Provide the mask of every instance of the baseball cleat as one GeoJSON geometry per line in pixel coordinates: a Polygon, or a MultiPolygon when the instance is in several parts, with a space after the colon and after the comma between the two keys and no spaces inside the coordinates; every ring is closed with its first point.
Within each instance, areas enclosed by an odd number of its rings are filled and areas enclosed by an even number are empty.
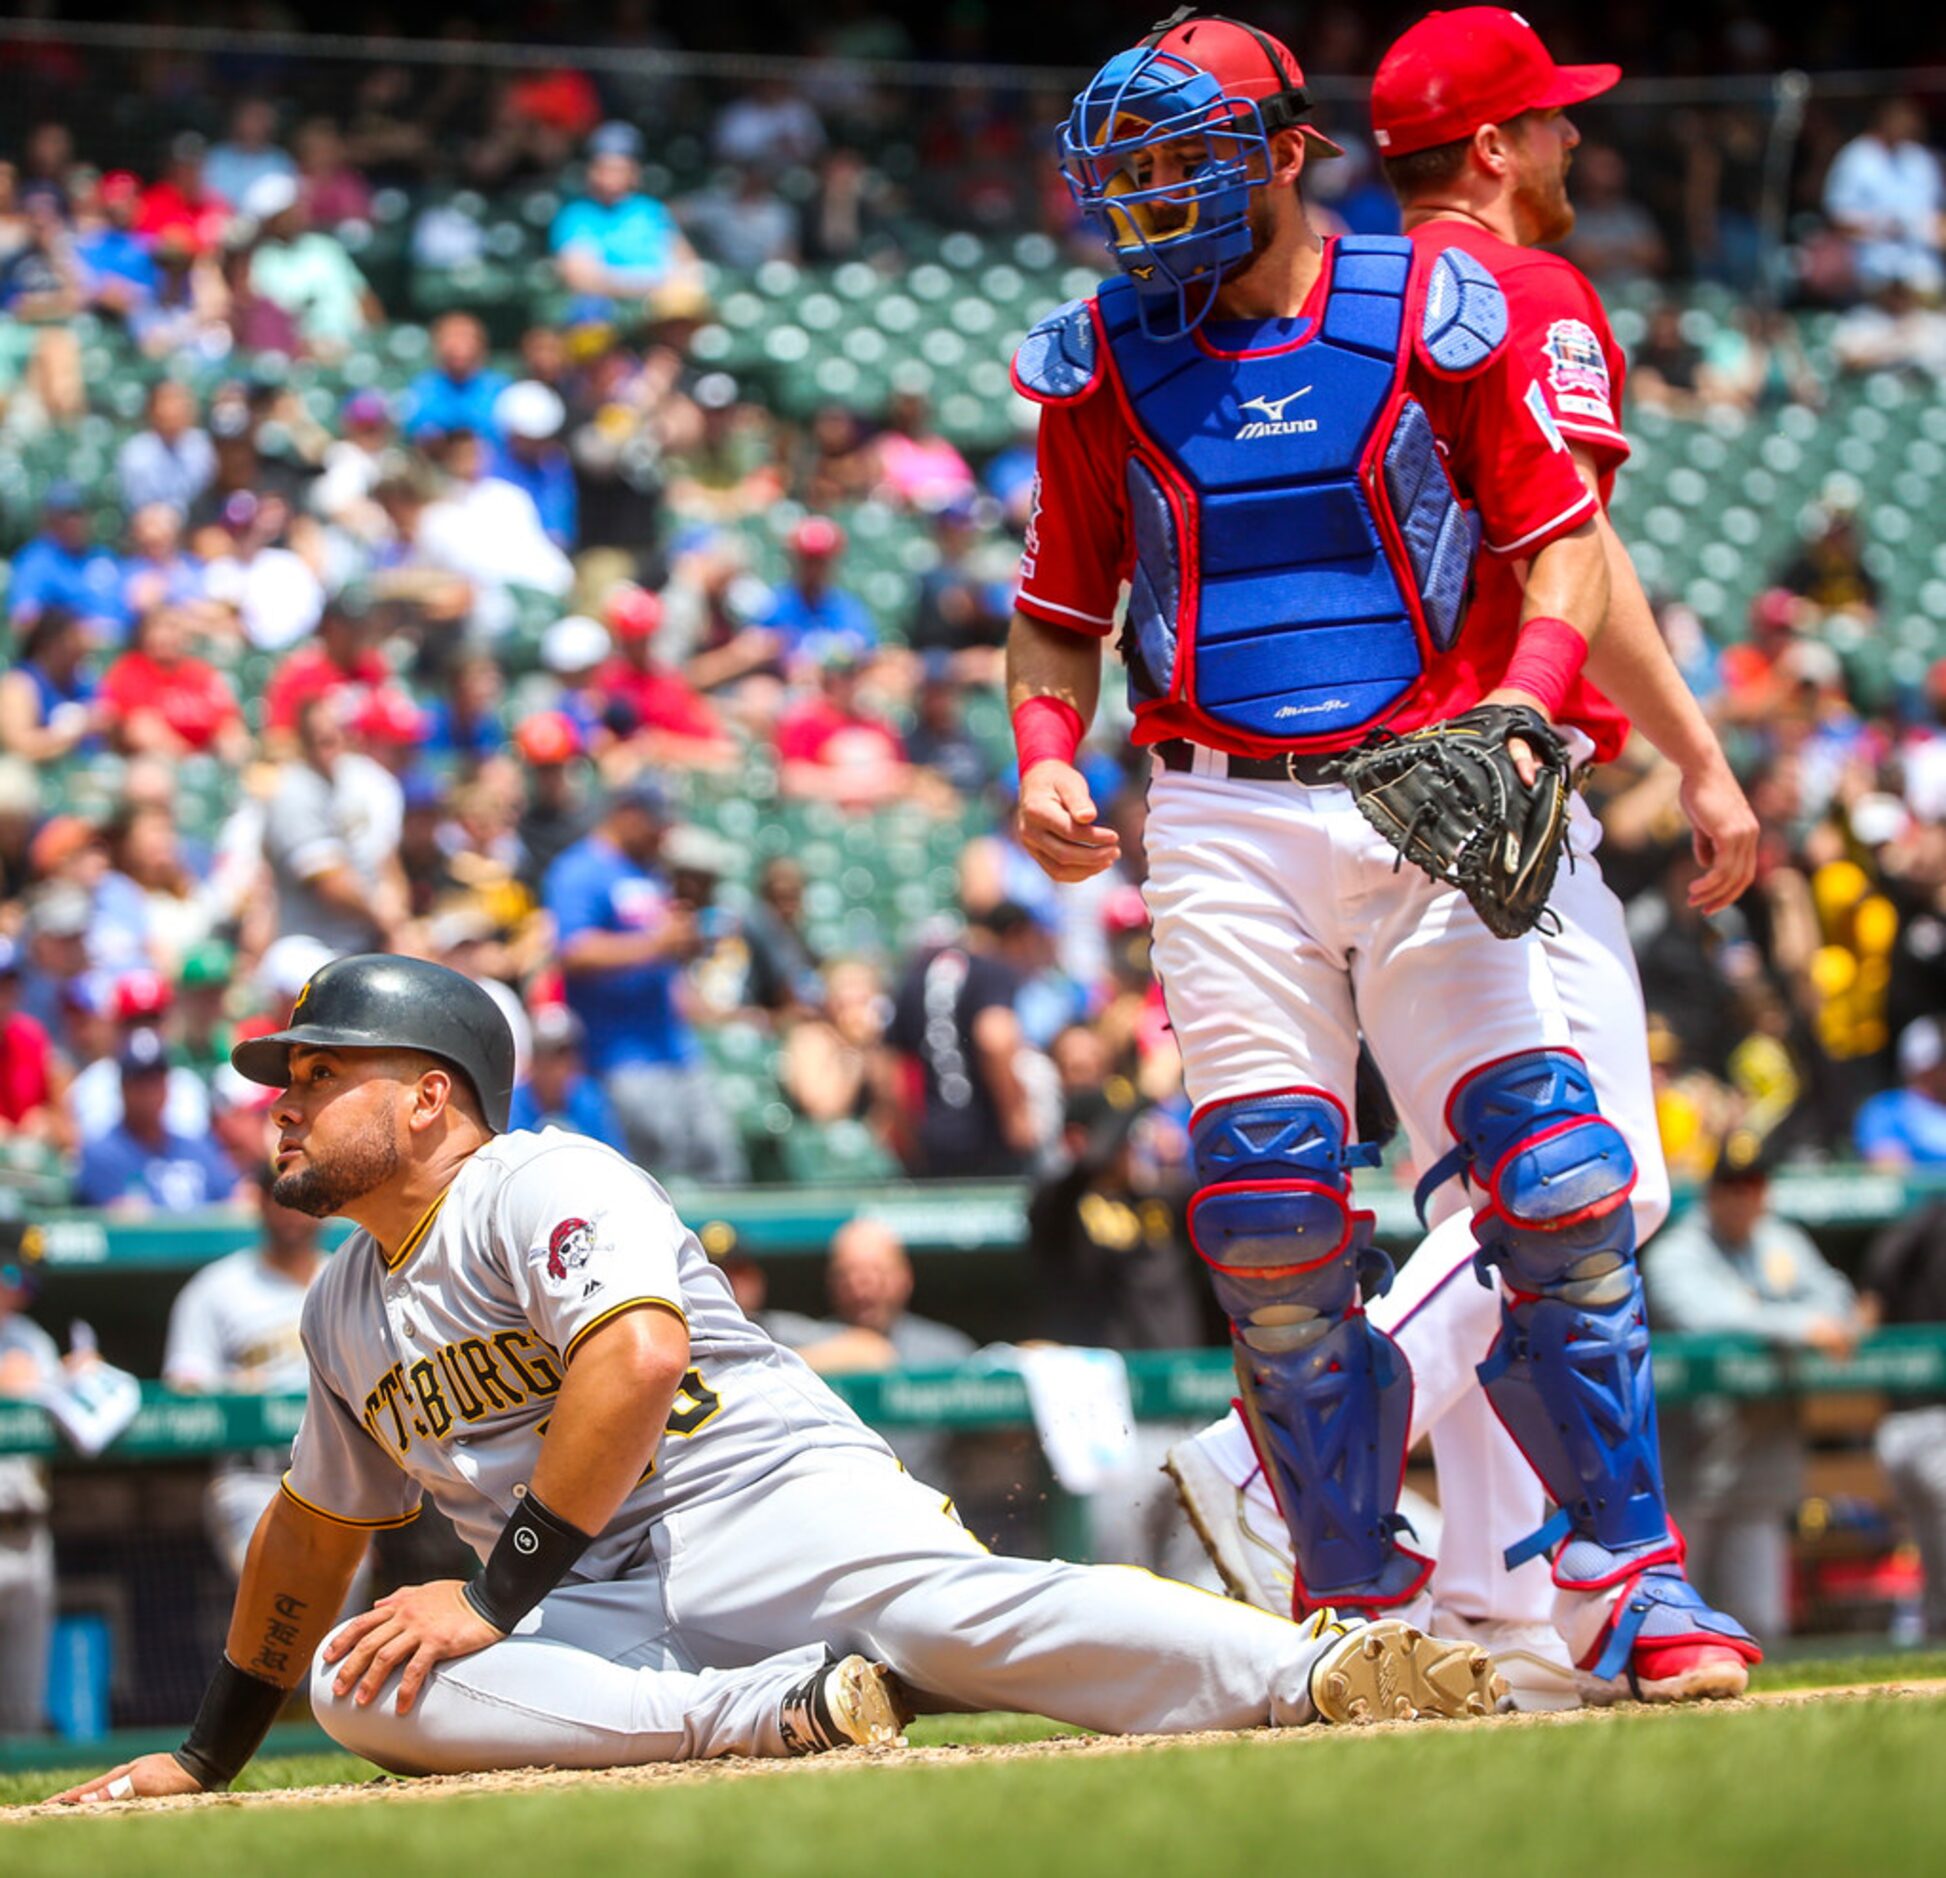
{"type": "Polygon", "coordinates": [[[872,1748],[906,1746],[903,1730],[909,1717],[891,1670],[854,1653],[822,1666],[782,1700],[777,1721],[788,1753],[811,1754],[849,1746],[872,1748]]]}
{"type": "Polygon", "coordinates": [[[1583,1700],[1594,1706],[1628,1699],[1664,1704],[1738,1698],[1747,1692],[1749,1665],[1762,1660],[1761,1648],[1737,1620],[1712,1608],[1678,1565],[1665,1563],[1642,1571],[1620,1588],[1606,1608],[1589,1600],[1575,1621],[1562,1620],[1577,1654],[1583,1700]],[[1598,1621],[1600,1626],[1590,1641],[1584,1628],[1598,1621]]]}
{"type": "Polygon", "coordinates": [[[1653,1704],[1664,1704],[1735,1699],[1748,1693],[1748,1659],[1739,1651],[1713,1643],[1686,1642],[1666,1645],[1637,1644],[1631,1655],[1628,1671],[1622,1676],[1604,1679],[1584,1670],[1575,1671],[1581,1701],[1588,1706],[1604,1706],[1631,1699],[1653,1704]]]}
{"type": "Polygon", "coordinates": [[[1578,1708],[1584,1700],[1583,1684],[1591,1679],[1574,1669],[1563,1640],[1551,1624],[1471,1619],[1436,1606],[1429,1628],[1440,1637],[1470,1642],[1486,1650],[1509,1689],[1504,1707],[1520,1712],[1553,1712],[1578,1708]]]}
{"type": "Polygon", "coordinates": [[[1319,1720],[1339,1725],[1422,1719],[1464,1719],[1494,1714],[1508,1692],[1488,1653],[1474,1643],[1430,1636],[1410,1624],[1393,1618],[1343,1628],[1345,1635],[1319,1658],[1309,1676],[1312,1698],[1319,1720]]]}
{"type": "Polygon", "coordinates": [[[1199,1435],[1176,1443],[1168,1452],[1162,1470],[1170,1476],[1185,1514],[1231,1596],[1275,1616],[1288,1617],[1293,1610],[1294,1584],[1289,1536],[1279,1522],[1274,1532],[1260,1531],[1253,1517],[1256,1512],[1244,1487],[1236,1485],[1210,1456],[1199,1435]]]}

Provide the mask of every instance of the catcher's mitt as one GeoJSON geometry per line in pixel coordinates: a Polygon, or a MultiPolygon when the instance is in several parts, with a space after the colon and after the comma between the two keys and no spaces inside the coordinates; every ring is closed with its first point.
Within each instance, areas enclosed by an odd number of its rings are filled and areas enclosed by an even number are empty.
{"type": "Polygon", "coordinates": [[[1502,938],[1520,937],[1542,920],[1565,845],[1572,772],[1564,742],[1539,714],[1525,706],[1486,705],[1403,735],[1380,729],[1333,766],[1367,821],[1406,859],[1434,878],[1463,890],[1490,931],[1502,938]],[[1506,743],[1516,734],[1533,749],[1540,767],[1534,787],[1522,783],[1506,743]]]}

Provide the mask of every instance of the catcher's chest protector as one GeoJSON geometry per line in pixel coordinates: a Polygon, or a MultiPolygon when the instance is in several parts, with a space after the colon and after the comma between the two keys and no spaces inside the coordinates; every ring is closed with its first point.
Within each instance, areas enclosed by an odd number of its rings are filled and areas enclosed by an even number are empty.
{"type": "Polygon", "coordinates": [[[1287,750],[1343,747],[1395,707],[1460,627],[1481,530],[1447,478],[1425,410],[1405,390],[1414,347],[1433,372],[1455,378],[1480,371],[1505,340],[1505,304],[1490,274],[1457,248],[1418,265],[1408,240],[1361,236],[1332,244],[1322,317],[1314,331],[1266,320],[1231,350],[1218,350],[1206,331],[1161,344],[1140,333],[1132,284],[1112,281],[1097,296],[1101,338],[1138,442],[1125,470],[1135,552],[1125,649],[1136,714],[1169,706],[1172,721],[1201,722],[1230,738],[1287,750]]]}

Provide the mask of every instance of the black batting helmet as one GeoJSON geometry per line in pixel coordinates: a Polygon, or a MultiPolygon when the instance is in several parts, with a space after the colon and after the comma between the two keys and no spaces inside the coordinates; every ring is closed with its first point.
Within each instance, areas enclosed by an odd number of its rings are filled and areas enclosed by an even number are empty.
{"type": "Polygon", "coordinates": [[[332,961],[315,972],[300,991],[286,1029],[238,1043],[230,1054],[234,1067],[248,1079],[276,1088],[290,1085],[290,1048],[411,1049],[435,1056],[461,1073],[472,1087],[491,1131],[507,1129],[514,1076],[515,1046],[511,1028],[494,998],[474,980],[437,963],[389,954],[357,954],[332,961]]]}

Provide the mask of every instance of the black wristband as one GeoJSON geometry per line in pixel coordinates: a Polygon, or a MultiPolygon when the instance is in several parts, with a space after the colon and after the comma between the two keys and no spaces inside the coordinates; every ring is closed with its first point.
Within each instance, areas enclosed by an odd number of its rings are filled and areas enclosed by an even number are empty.
{"type": "Polygon", "coordinates": [[[592,1542],[592,1537],[552,1514],[531,1492],[525,1495],[508,1521],[481,1574],[463,1587],[463,1594],[478,1614],[506,1634],[555,1587],[592,1542]]]}
{"type": "Polygon", "coordinates": [[[237,1668],[225,1655],[220,1659],[185,1743],[173,1752],[177,1762],[209,1792],[224,1791],[262,1743],[291,1692],[237,1668]]]}

